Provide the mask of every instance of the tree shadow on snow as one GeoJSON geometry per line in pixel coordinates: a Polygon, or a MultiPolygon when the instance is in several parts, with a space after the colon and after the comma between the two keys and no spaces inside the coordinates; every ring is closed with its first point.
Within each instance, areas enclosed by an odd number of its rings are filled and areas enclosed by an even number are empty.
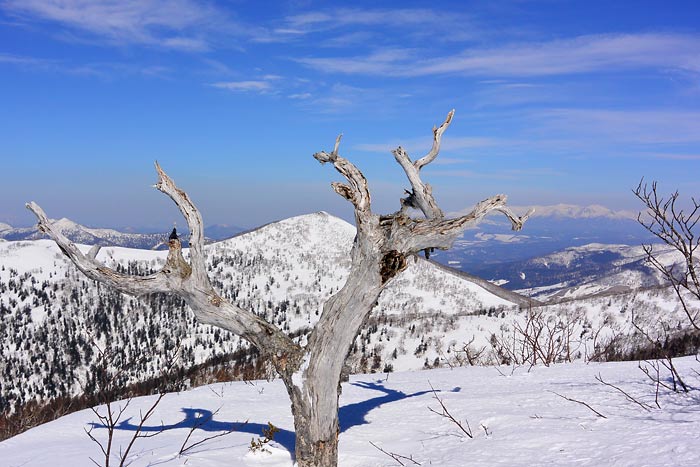
{"type": "MultiPolygon", "coordinates": [[[[385,404],[431,393],[432,390],[419,391],[409,394],[398,390],[385,387],[382,380],[374,382],[354,382],[349,384],[362,388],[381,392],[383,395],[362,401],[342,406],[339,410],[340,433],[352,427],[370,423],[365,419],[369,412],[385,404]]],[[[184,419],[174,424],[164,425],[145,426],[141,427],[141,432],[145,434],[175,429],[190,429],[196,426],[198,430],[214,433],[232,431],[243,433],[249,433],[256,436],[262,436],[262,430],[268,428],[267,424],[244,422],[224,422],[213,419],[216,414],[209,410],[196,408],[182,408],[181,411],[185,414],[184,419]]],[[[295,432],[280,428],[274,437],[274,442],[288,450],[294,460],[295,432]]],[[[131,417],[121,422],[115,428],[119,430],[132,431],[138,430],[138,425],[131,422],[131,417]]],[[[89,424],[94,428],[103,428],[103,424],[93,423],[89,424]]],[[[456,387],[451,392],[457,392],[461,389],[456,387]]]]}

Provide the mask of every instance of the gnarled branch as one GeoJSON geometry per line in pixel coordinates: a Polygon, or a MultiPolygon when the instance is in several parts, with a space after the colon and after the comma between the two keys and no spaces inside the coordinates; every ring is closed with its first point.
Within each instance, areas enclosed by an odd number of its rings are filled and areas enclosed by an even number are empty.
{"type": "Polygon", "coordinates": [[[337,137],[334,148],[334,150],[330,153],[322,151],[316,153],[312,156],[322,164],[329,162],[333,164],[336,170],[347,180],[349,184],[337,182],[332,183],[333,190],[354,205],[356,217],[359,221],[365,221],[371,214],[371,198],[367,181],[361,171],[353,164],[338,154],[339,147],[342,136],[342,134],[337,137]]]}
{"type": "Polygon", "coordinates": [[[410,235],[397,235],[398,249],[407,253],[415,253],[429,248],[446,249],[450,248],[458,236],[470,225],[477,223],[490,212],[495,211],[503,213],[511,222],[513,230],[519,231],[535,209],[529,210],[524,216],[518,216],[506,206],[507,196],[503,194],[499,194],[479,202],[468,214],[455,218],[446,219],[442,218],[421,220],[413,220],[406,225],[410,231],[410,235]]]}
{"type": "Polygon", "coordinates": [[[162,169],[156,160],[155,165],[158,176],[158,182],[153,186],[158,190],[167,195],[173,200],[186,220],[190,233],[189,245],[190,249],[190,264],[197,281],[207,285],[209,281],[206,271],[205,257],[203,252],[204,242],[203,221],[201,215],[196,207],[185,192],[179,189],[174,182],[162,169]]]}
{"type": "Polygon", "coordinates": [[[433,144],[429,153],[425,156],[414,163],[417,170],[419,170],[424,166],[433,161],[438,155],[440,147],[442,135],[449,126],[454,115],[455,110],[453,108],[448,114],[444,122],[438,127],[433,127],[433,144]]]}
{"type": "Polygon", "coordinates": [[[430,185],[423,182],[420,177],[420,170],[426,165],[432,162],[438,155],[440,148],[442,136],[445,131],[449,126],[454,115],[454,108],[448,114],[444,122],[438,127],[433,127],[433,142],[431,150],[427,155],[416,161],[412,162],[406,151],[400,146],[392,152],[397,162],[400,164],[411,184],[412,189],[406,198],[401,199],[401,208],[400,213],[405,213],[408,208],[412,208],[421,210],[427,219],[444,218],[444,214],[433,197],[430,185]]]}

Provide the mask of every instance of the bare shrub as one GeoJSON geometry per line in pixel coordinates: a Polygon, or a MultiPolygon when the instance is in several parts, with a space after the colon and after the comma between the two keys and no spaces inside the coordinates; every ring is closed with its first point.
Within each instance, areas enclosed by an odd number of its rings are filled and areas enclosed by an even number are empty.
{"type": "Polygon", "coordinates": [[[546,312],[541,308],[529,308],[523,322],[515,320],[511,329],[502,325],[500,337],[493,333],[490,342],[499,363],[504,364],[527,365],[533,366],[539,364],[549,365],[559,362],[570,362],[577,357],[583,341],[575,337],[576,330],[581,328],[582,318],[578,313],[566,313],[562,316],[546,312]]]}
{"type": "Polygon", "coordinates": [[[700,245],[700,202],[691,196],[687,209],[683,208],[677,190],[665,198],[658,195],[656,182],[652,182],[651,187],[642,180],[633,193],[647,208],[645,212],[639,212],[638,222],[649,232],[681,255],[682,263],[666,264],[654,250],[653,245],[643,245],[647,262],[659,272],[673,289],[691,325],[695,330],[700,331],[699,310],[691,308],[690,299],[700,300],[700,278],[697,271],[698,263],[696,251],[700,245]]]}

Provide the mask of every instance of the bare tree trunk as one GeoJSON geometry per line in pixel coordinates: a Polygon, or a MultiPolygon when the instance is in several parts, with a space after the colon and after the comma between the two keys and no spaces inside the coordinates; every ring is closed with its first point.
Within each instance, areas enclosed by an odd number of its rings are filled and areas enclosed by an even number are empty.
{"type": "Polygon", "coordinates": [[[505,206],[506,195],[496,195],[477,204],[468,215],[447,220],[433,196],[431,187],[420,179],[420,170],[438,156],[442,135],[452,120],[453,110],[443,124],[433,130],[433,147],[425,157],[413,162],[400,146],[392,154],[404,170],[411,186],[408,196],[401,200],[401,209],[395,213],[381,216],[372,213],[370,192],[364,175],[351,163],[338,154],[339,136],[331,153],[320,152],[313,155],[321,163],[331,163],[348,183],[332,183],[334,190],[354,205],[357,232],[351,253],[351,270],[345,285],[324,304],[323,313],[303,349],[276,327],[251,312],[226,301],[216,293],[208,278],[203,248],[204,240],[201,215],[186,193],[179,189],[156,163],[159,180],[155,187],[174,201],[187,221],[191,233],[189,263],[183,258],[179,239],[170,239],[167,263],[159,273],[144,277],[128,276],[107,268],[96,260],[96,249],[85,255],[51,225],[41,208],[33,202],[26,205],[39,219],[39,228],[53,238],[61,249],[86,276],[134,296],[158,292],[174,293],[184,299],[200,322],[220,327],[246,339],[271,361],[286,386],[291,401],[296,433],[296,459],[300,467],[335,467],[337,463],[339,427],[338,413],[342,367],[353,342],[386,286],[407,266],[409,258],[424,250],[428,254],[433,248],[447,249],[466,227],[479,221],[491,211],[501,212],[509,218],[514,230],[519,230],[529,215],[517,217],[505,206]],[[414,218],[409,215],[410,208],[420,210],[424,217],[414,218]]]}
{"type": "Polygon", "coordinates": [[[299,467],[333,467],[337,465],[339,427],[338,410],[338,403],[340,392],[340,386],[329,393],[319,392],[314,381],[307,380],[305,386],[300,388],[290,381],[285,383],[290,395],[294,420],[296,440],[295,445],[295,455],[299,467]],[[322,420],[322,424],[317,424],[313,420],[322,420]]]}

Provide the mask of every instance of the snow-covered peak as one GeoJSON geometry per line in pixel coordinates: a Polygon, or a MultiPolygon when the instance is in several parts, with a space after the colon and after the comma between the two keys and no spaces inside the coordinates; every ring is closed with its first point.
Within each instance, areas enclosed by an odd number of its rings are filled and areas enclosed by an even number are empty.
{"type": "MultiPolygon", "coordinates": [[[[624,219],[633,220],[637,219],[637,212],[628,210],[613,210],[601,205],[595,204],[585,206],[572,204],[560,203],[559,204],[549,205],[510,206],[513,211],[518,214],[524,214],[529,210],[534,208],[534,212],[530,217],[551,217],[562,218],[583,219],[602,218],[620,220],[624,219]]],[[[456,216],[465,215],[473,209],[469,208],[456,212],[450,213],[450,216],[456,216]]],[[[487,224],[496,222],[485,219],[483,223],[487,224]]]]}
{"type": "Polygon", "coordinates": [[[68,229],[73,230],[78,230],[83,229],[83,227],[67,218],[64,217],[58,220],[50,220],[53,226],[60,230],[64,230],[68,229]]]}
{"type": "Polygon", "coordinates": [[[314,213],[297,216],[271,223],[218,243],[223,248],[232,248],[260,250],[263,256],[268,256],[272,250],[281,249],[289,251],[302,251],[307,254],[314,254],[314,252],[335,252],[342,251],[346,256],[355,235],[355,227],[347,222],[326,212],[321,211],[314,213]],[[269,250],[265,254],[262,250],[269,250]]]}
{"type": "Polygon", "coordinates": [[[0,231],[4,231],[12,229],[12,226],[8,224],[0,222],[0,231]]]}
{"type": "MultiPolygon", "coordinates": [[[[597,218],[620,219],[636,219],[638,212],[622,210],[616,211],[601,205],[595,204],[585,206],[561,203],[554,205],[542,205],[532,206],[535,210],[532,217],[557,217],[583,219],[597,218]]],[[[513,209],[519,209],[517,206],[513,209]]]]}

